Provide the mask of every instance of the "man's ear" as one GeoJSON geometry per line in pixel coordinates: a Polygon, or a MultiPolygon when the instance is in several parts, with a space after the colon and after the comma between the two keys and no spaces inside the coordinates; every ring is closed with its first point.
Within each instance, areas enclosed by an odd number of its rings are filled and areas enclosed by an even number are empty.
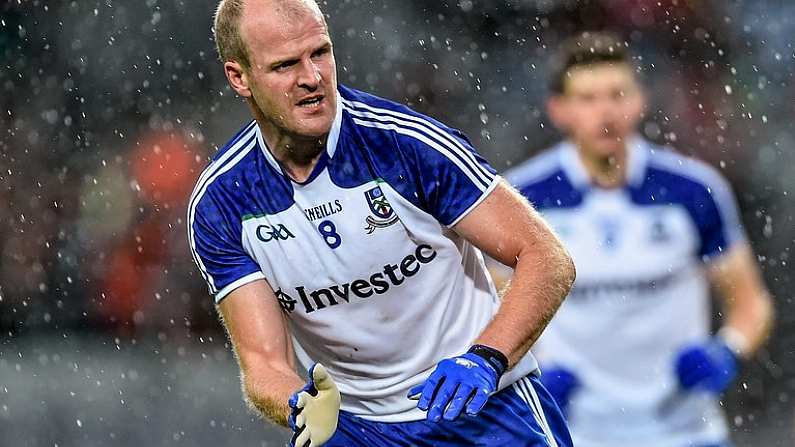
{"type": "Polygon", "coordinates": [[[549,97],[546,103],[547,112],[553,124],[558,130],[565,131],[569,125],[567,120],[568,116],[566,104],[566,99],[563,94],[554,94],[549,97]]]}
{"type": "Polygon", "coordinates": [[[248,75],[240,62],[232,61],[226,61],[223,66],[225,74],[231,87],[241,96],[247,98],[252,96],[248,81],[248,75]]]}

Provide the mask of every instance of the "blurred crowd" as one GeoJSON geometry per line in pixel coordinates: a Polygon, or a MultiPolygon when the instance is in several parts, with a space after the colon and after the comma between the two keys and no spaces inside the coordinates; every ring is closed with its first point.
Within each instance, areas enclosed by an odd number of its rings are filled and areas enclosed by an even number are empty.
{"type": "MultiPolygon", "coordinates": [[[[214,1],[25,1],[4,2],[0,9],[0,201],[0,340],[39,334],[103,333],[119,337],[171,337],[221,333],[212,302],[194,268],[187,247],[184,217],[188,194],[208,159],[247,118],[247,110],[226,85],[209,33],[214,1]]],[[[795,4],[773,0],[701,1],[675,0],[519,0],[514,2],[331,0],[319,2],[329,16],[341,83],[397,100],[462,129],[493,165],[501,170],[528,157],[558,138],[544,112],[548,66],[559,41],[584,29],[612,29],[628,40],[638,71],[649,88],[651,105],[640,131],[655,142],[667,142],[720,168],[735,186],[747,228],[777,304],[779,317],[772,342],[745,374],[735,398],[744,410],[734,422],[741,431],[747,414],[791,414],[795,364],[790,347],[795,345],[795,306],[792,301],[790,255],[793,239],[795,136],[793,74],[795,70],[795,4]]]]}

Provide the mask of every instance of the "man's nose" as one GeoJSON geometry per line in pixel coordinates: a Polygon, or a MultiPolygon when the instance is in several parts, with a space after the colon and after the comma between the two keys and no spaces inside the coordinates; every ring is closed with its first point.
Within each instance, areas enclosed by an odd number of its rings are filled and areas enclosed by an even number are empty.
{"type": "Polygon", "coordinates": [[[297,81],[299,86],[312,90],[316,89],[321,79],[320,71],[311,59],[305,59],[300,62],[300,68],[297,81]]]}
{"type": "Polygon", "coordinates": [[[599,100],[599,110],[600,114],[604,119],[608,120],[612,120],[616,118],[618,114],[618,108],[614,99],[610,97],[604,97],[599,100]]]}

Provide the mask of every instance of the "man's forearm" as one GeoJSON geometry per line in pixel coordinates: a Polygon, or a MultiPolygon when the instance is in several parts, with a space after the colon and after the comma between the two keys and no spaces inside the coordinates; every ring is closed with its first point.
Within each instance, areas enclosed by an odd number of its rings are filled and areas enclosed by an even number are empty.
{"type": "Polygon", "coordinates": [[[764,284],[756,259],[750,247],[746,244],[734,248],[709,265],[708,273],[711,283],[716,286],[723,301],[725,320],[720,334],[735,352],[745,358],[752,356],[767,339],[774,319],[773,300],[764,284]]]}
{"type": "Polygon", "coordinates": [[[545,328],[569,291],[575,279],[575,269],[572,261],[560,242],[553,234],[549,232],[550,238],[545,238],[543,244],[533,245],[518,257],[513,276],[503,296],[499,311],[475,343],[491,346],[507,355],[511,366],[517,363],[527,352],[545,328]]]}
{"type": "Polygon", "coordinates": [[[734,350],[743,357],[751,357],[767,339],[773,322],[773,315],[772,300],[766,290],[759,290],[754,298],[742,300],[742,306],[736,305],[729,308],[725,324],[719,333],[734,350]]]}
{"type": "Polygon", "coordinates": [[[287,427],[290,410],[288,402],[291,395],[304,386],[304,382],[292,371],[286,372],[260,371],[256,373],[250,372],[243,375],[242,380],[243,393],[249,406],[263,417],[279,425],[287,427]]]}

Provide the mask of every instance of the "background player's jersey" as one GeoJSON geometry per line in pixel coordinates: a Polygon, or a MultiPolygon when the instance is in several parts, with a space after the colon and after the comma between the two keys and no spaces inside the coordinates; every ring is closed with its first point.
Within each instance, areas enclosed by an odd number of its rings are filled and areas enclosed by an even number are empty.
{"type": "MultiPolygon", "coordinates": [[[[461,133],[397,104],[341,86],[338,108],[326,149],[306,183],[296,183],[286,175],[265,144],[257,126],[251,122],[221,151],[200,178],[189,206],[189,238],[194,257],[217,302],[242,284],[264,278],[272,287],[294,335],[296,352],[303,367],[322,361],[337,383],[342,395],[342,409],[365,418],[387,422],[415,420],[425,417],[406,396],[410,388],[426,379],[440,359],[464,353],[493,316],[499,304],[480,252],[449,229],[485,198],[498,183],[492,168],[478,155],[461,133]]],[[[503,388],[537,368],[530,354],[500,382],[503,388]]]]}
{"type": "Polygon", "coordinates": [[[706,394],[680,392],[674,370],[675,354],[687,343],[702,341],[710,334],[709,287],[703,264],[744,238],[730,188],[717,172],[702,163],[636,138],[630,145],[627,186],[609,191],[592,185],[573,144],[563,142],[550,151],[511,170],[506,176],[543,214],[561,237],[577,265],[577,279],[572,291],[534,349],[542,366],[557,364],[573,370],[584,385],[574,393],[568,411],[575,446],[681,446],[725,439],[726,426],[716,401],[706,394]]]}

